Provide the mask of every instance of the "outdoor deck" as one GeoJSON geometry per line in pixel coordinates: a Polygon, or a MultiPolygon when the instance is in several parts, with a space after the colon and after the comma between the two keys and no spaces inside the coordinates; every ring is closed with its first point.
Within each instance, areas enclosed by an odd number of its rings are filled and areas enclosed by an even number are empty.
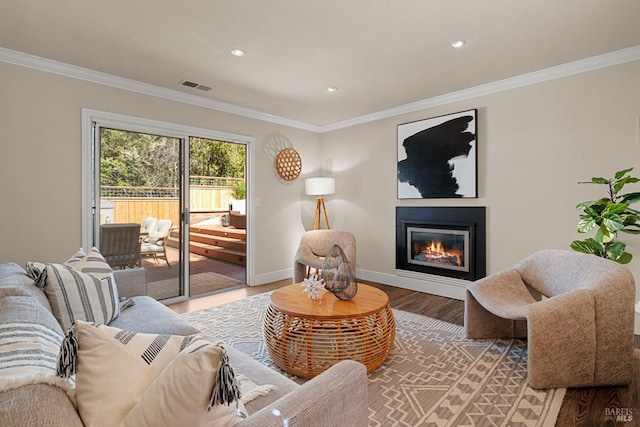
{"type": "MultiPolygon", "coordinates": [[[[246,230],[230,226],[226,227],[216,224],[197,223],[190,226],[190,253],[196,254],[243,266],[246,265],[246,230]]],[[[179,248],[179,234],[178,230],[173,230],[168,241],[168,246],[175,248],[179,248]]]]}
{"type": "MultiPolygon", "coordinates": [[[[199,296],[226,289],[241,287],[246,287],[246,273],[245,266],[203,256],[195,253],[190,253],[190,274],[191,296],[199,296]]],[[[171,267],[168,266],[164,259],[142,258],[142,267],[146,269],[149,293],[153,298],[162,299],[178,296],[179,254],[178,249],[167,246],[167,257],[171,267]]]]}

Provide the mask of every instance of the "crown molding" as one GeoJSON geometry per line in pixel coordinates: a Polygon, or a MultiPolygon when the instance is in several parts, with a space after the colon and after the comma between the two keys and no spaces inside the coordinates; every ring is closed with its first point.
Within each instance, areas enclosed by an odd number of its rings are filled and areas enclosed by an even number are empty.
{"type": "Polygon", "coordinates": [[[466,89],[383,110],[378,112],[319,127],[319,132],[323,133],[400,115],[487,95],[560,78],[637,60],[640,60],[640,45],[556,66],[466,89]]]}
{"type": "Polygon", "coordinates": [[[64,63],[0,47],[0,61],[121,89],[175,101],[200,107],[308,131],[318,133],[324,133],[396,116],[496,93],[611,66],[633,61],[640,60],[640,45],[564,64],[474,87],[418,101],[327,125],[318,126],[273,115],[247,108],[141,82],[64,63]]]}
{"type": "Polygon", "coordinates": [[[81,80],[139,93],[175,101],[196,106],[250,118],[314,132],[318,132],[319,128],[313,125],[281,117],[223,102],[209,99],[175,90],[116,76],[109,74],[21,52],[0,47],[0,61],[81,80]]]}

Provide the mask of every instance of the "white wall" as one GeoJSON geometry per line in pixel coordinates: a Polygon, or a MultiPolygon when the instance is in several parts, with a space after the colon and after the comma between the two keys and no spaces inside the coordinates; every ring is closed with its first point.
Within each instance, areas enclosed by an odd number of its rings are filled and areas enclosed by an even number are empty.
{"type": "MultiPolygon", "coordinates": [[[[352,230],[357,236],[359,276],[412,288],[420,286],[395,275],[395,206],[487,206],[488,274],[507,268],[534,251],[545,248],[569,249],[571,240],[582,238],[575,230],[579,215],[575,207],[579,202],[604,197],[601,186],[576,184],[595,176],[610,177],[615,171],[634,166],[636,176],[640,176],[640,137],[638,133],[640,118],[640,60],[453,104],[369,123],[321,135],[322,154],[333,161],[337,190],[331,209],[335,214],[334,227],[352,230]],[[478,165],[479,199],[398,200],[396,191],[397,125],[408,122],[460,111],[478,108],[478,165]]],[[[640,280],[640,236],[620,235],[635,257],[629,267],[640,280]]],[[[628,190],[640,191],[640,184],[628,186],[628,190]]]]}
{"type": "MultiPolygon", "coordinates": [[[[488,274],[508,267],[539,248],[565,248],[579,235],[574,231],[578,217],[577,202],[601,197],[601,187],[576,184],[595,175],[609,176],[619,169],[635,166],[640,176],[640,137],[638,133],[640,110],[640,60],[448,105],[356,126],[321,135],[50,74],[0,62],[0,181],[0,235],[4,239],[0,249],[0,262],[14,261],[23,264],[28,260],[62,261],[80,245],[81,107],[251,136],[256,139],[255,195],[262,203],[255,211],[255,270],[259,283],[289,275],[300,234],[312,224],[314,200],[304,195],[304,176],[322,175],[326,160],[331,159],[337,193],[326,200],[332,227],[354,231],[358,240],[358,267],[362,275],[385,283],[405,285],[407,281],[395,275],[395,206],[417,205],[487,206],[488,222],[488,274]],[[473,108],[478,108],[479,198],[459,200],[396,200],[396,125],[403,123],[473,108]],[[276,176],[267,141],[278,134],[288,138],[302,155],[304,175],[293,183],[285,183],[276,176]]],[[[640,278],[640,237],[622,236],[636,258],[629,266],[636,278],[640,278]]]]}
{"type": "Polygon", "coordinates": [[[255,137],[255,197],[260,198],[260,207],[255,209],[255,271],[258,283],[288,276],[300,235],[304,230],[303,213],[307,210],[313,211],[315,201],[303,195],[304,183],[302,177],[292,183],[283,183],[276,174],[270,149],[273,138],[286,138],[301,155],[304,175],[312,174],[318,169],[319,147],[317,134],[109,87],[0,62],[0,237],[0,263],[12,261],[22,265],[27,261],[62,262],[81,245],[81,109],[86,108],[255,137]]]}

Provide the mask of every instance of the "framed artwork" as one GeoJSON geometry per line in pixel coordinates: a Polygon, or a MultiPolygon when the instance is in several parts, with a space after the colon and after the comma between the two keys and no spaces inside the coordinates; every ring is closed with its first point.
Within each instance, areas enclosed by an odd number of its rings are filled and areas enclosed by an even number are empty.
{"type": "Polygon", "coordinates": [[[477,198],[477,109],[465,111],[403,124],[397,126],[398,144],[397,180],[398,188],[398,199],[469,198],[477,198]]]}

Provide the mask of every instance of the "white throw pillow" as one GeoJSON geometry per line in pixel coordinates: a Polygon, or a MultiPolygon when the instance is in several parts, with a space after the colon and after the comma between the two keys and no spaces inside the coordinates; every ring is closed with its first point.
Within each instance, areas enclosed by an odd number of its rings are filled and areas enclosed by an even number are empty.
{"type": "Polygon", "coordinates": [[[158,377],[151,384],[122,422],[121,427],[195,426],[233,426],[239,421],[236,416],[237,411],[245,412],[241,400],[228,404],[217,404],[208,409],[212,393],[221,364],[224,348],[220,343],[203,345],[201,339],[186,346],[158,377]]]}
{"type": "Polygon", "coordinates": [[[108,324],[119,315],[120,311],[118,291],[112,274],[100,279],[94,275],[81,272],[60,264],[48,264],[45,270],[46,278],[44,291],[50,303],[53,314],[64,330],[69,329],[75,320],[81,320],[98,323],[108,324]]]}
{"type": "Polygon", "coordinates": [[[134,333],[107,326],[78,321],[74,325],[78,348],[77,352],[76,395],[79,414],[86,427],[99,426],[103,427],[128,426],[230,426],[235,424],[238,398],[229,404],[217,404],[208,409],[213,389],[230,391],[239,396],[236,380],[229,365],[226,350],[221,342],[212,343],[197,336],[180,336],[134,333]]]}

